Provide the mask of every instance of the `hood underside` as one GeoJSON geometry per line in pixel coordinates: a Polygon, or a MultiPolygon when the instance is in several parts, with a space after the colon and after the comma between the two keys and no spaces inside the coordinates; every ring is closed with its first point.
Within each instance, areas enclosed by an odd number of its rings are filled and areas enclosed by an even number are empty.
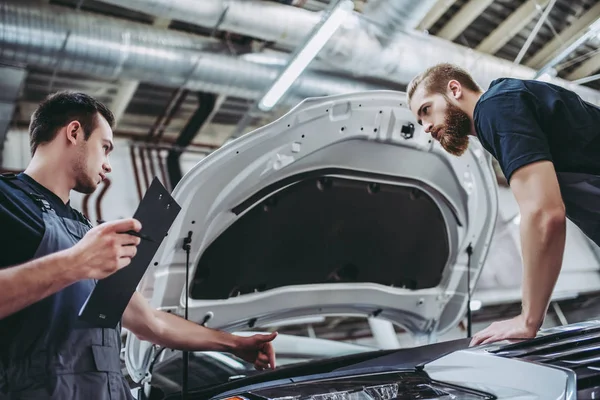
{"type": "MultiPolygon", "coordinates": [[[[297,181],[252,206],[211,244],[207,248],[198,262],[190,292],[191,299],[208,300],[225,299],[241,295],[269,290],[283,286],[332,283],[367,282],[411,289],[435,288],[440,282],[449,254],[446,223],[439,208],[431,198],[418,188],[389,184],[382,184],[367,180],[367,174],[362,174],[361,180],[324,176],[322,171],[295,177],[297,181]]],[[[245,204],[233,211],[241,212],[245,204]]]]}

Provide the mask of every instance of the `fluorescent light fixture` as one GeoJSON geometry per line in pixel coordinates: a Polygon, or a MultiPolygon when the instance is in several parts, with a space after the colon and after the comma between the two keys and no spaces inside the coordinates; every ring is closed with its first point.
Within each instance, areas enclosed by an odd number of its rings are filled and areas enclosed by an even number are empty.
{"type": "Polygon", "coordinates": [[[259,103],[258,106],[262,111],[270,111],[275,105],[291,86],[323,47],[343,22],[344,20],[354,8],[353,2],[348,0],[344,0],[335,6],[331,13],[325,22],[320,26],[316,32],[288,65],[259,103]]]}

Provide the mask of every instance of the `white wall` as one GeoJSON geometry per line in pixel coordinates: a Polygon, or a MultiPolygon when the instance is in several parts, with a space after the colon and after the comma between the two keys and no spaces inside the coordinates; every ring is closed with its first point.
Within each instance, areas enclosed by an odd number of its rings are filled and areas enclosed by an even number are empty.
{"type": "Polygon", "coordinates": [[[27,165],[31,158],[29,148],[29,137],[26,130],[10,130],[7,135],[3,153],[3,163],[2,167],[9,169],[23,169],[27,165]]]}

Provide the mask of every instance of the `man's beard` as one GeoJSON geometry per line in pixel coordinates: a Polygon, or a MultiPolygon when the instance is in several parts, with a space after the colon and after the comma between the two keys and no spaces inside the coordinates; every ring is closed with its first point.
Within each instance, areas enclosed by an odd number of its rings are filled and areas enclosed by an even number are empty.
{"type": "Polygon", "coordinates": [[[84,142],[80,147],[77,152],[77,156],[73,163],[73,172],[75,176],[75,187],[72,189],[78,192],[84,194],[90,194],[95,191],[97,186],[96,182],[88,176],[87,171],[87,158],[86,145],[84,142]]]}
{"type": "Polygon", "coordinates": [[[467,150],[469,143],[469,135],[471,131],[471,121],[469,116],[459,108],[447,101],[447,111],[444,126],[438,138],[441,145],[446,151],[455,156],[461,156],[467,150]]]}

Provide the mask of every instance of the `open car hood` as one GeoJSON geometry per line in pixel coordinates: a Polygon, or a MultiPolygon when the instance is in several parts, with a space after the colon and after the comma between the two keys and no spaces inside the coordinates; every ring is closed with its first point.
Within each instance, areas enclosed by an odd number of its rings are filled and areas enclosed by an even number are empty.
{"type": "MultiPolygon", "coordinates": [[[[185,296],[189,296],[189,319],[210,327],[230,331],[254,328],[286,319],[318,315],[365,315],[386,319],[414,333],[428,335],[443,332],[457,325],[467,311],[467,276],[472,290],[478,278],[491,240],[497,213],[497,185],[490,158],[476,139],[472,139],[468,151],[461,157],[450,156],[419,126],[407,106],[404,92],[371,91],[307,99],[277,120],[223,146],[199,162],[182,179],[172,193],[182,209],[145,275],[143,291],[154,307],[184,315],[185,296]],[[182,241],[190,234],[189,287],[185,288],[186,254],[182,241]]],[[[126,346],[126,363],[133,380],[139,381],[145,376],[155,348],[129,334],[126,346]]]]}

